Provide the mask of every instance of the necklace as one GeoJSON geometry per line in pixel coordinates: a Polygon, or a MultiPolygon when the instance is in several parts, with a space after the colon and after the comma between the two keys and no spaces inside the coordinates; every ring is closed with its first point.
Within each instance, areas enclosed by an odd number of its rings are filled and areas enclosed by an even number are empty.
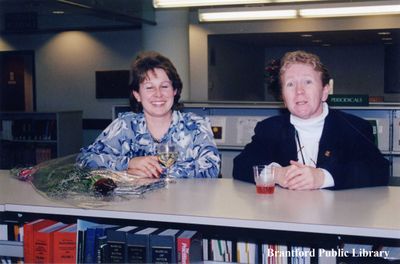
{"type": "Polygon", "coordinates": [[[303,152],[302,150],[304,146],[301,146],[300,140],[297,130],[295,130],[296,143],[297,143],[299,151],[298,149],[298,152],[300,152],[303,164],[305,165],[305,161],[303,152]]]}
{"type": "MultiPolygon", "coordinates": [[[[296,141],[298,148],[299,149],[297,153],[300,152],[301,157],[302,161],[303,164],[306,165],[306,163],[303,151],[304,147],[305,146],[302,146],[300,141],[299,134],[296,129],[295,131],[295,135],[296,141]]],[[[313,166],[316,166],[316,162],[312,159],[310,155],[307,156],[309,156],[309,160],[315,165],[313,166]]]]}

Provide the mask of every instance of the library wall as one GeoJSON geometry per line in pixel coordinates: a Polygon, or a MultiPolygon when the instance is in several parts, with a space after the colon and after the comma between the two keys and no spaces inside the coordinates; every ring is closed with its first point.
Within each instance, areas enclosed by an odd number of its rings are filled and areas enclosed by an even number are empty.
{"type": "Polygon", "coordinates": [[[112,105],[129,103],[127,99],[95,99],[95,70],[129,70],[131,61],[142,48],[142,36],[140,30],[130,30],[128,31],[98,32],[84,32],[72,31],[54,34],[11,35],[1,36],[0,51],[15,50],[33,50],[35,54],[36,84],[37,111],[58,111],[83,110],[83,118],[110,118],[112,105]]]}

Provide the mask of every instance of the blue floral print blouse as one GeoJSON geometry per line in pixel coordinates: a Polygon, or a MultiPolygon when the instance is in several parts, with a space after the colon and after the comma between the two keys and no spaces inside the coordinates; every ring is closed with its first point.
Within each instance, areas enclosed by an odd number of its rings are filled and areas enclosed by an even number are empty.
{"type": "MultiPolygon", "coordinates": [[[[152,155],[156,155],[156,146],[158,142],[154,140],[147,128],[145,118],[143,113],[126,112],[119,115],[98,137],[93,144],[81,149],[81,153],[78,155],[77,160],[78,165],[89,168],[106,168],[121,171],[127,169],[129,160],[135,157],[152,155]]],[[[220,166],[220,156],[214,141],[209,120],[193,113],[184,113],[177,111],[173,111],[172,116],[172,122],[167,133],[163,137],[159,142],[171,142],[175,144],[178,154],[178,158],[176,163],[170,167],[169,172],[172,175],[179,178],[211,178],[218,177],[220,166]]]]}

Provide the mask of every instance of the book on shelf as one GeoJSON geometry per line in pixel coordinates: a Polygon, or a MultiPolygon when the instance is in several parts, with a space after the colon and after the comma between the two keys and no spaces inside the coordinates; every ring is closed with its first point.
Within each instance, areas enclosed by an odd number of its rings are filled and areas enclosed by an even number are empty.
{"type": "Polygon", "coordinates": [[[28,140],[38,140],[42,141],[51,140],[56,140],[57,129],[56,128],[56,120],[54,119],[43,120],[43,119],[34,120],[30,119],[20,119],[16,120],[2,120],[3,130],[3,139],[10,140],[21,140],[19,141],[28,140]]]}
{"type": "Polygon", "coordinates": [[[393,151],[400,151],[400,117],[395,117],[393,121],[393,151]]]}
{"type": "Polygon", "coordinates": [[[235,261],[233,252],[237,253],[236,252],[236,249],[233,248],[237,246],[236,245],[234,246],[231,240],[215,239],[209,238],[211,239],[203,239],[203,256],[204,260],[230,262],[235,261]]]}
{"type": "Polygon", "coordinates": [[[317,259],[311,258],[315,253],[315,251],[308,247],[298,246],[293,246],[274,244],[261,244],[261,263],[265,264],[274,263],[280,263],[285,264],[289,263],[296,264],[308,264],[315,263],[317,259]]]}
{"type": "Polygon", "coordinates": [[[167,229],[157,234],[150,235],[150,239],[151,263],[177,263],[177,255],[176,240],[179,235],[182,231],[177,229],[167,229]]]}
{"type": "Polygon", "coordinates": [[[58,230],[63,228],[67,226],[67,224],[60,222],[54,224],[46,227],[37,231],[34,236],[34,258],[33,263],[54,263],[53,255],[54,233],[58,230]]]}
{"type": "Polygon", "coordinates": [[[118,229],[112,230],[107,230],[108,257],[108,259],[107,259],[109,263],[126,263],[127,256],[126,251],[126,247],[127,235],[128,233],[137,231],[139,228],[136,226],[126,226],[118,229]]]}
{"type": "Polygon", "coordinates": [[[291,249],[292,252],[294,252],[293,257],[292,255],[290,259],[291,263],[307,264],[311,264],[311,255],[310,257],[311,248],[307,247],[299,246],[292,246],[291,249]]]}
{"type": "Polygon", "coordinates": [[[81,219],[77,219],[77,233],[76,252],[77,250],[76,257],[76,263],[84,263],[85,261],[85,248],[86,236],[86,232],[88,228],[97,226],[100,225],[96,222],[89,221],[81,219]]]}
{"type": "Polygon", "coordinates": [[[50,160],[52,157],[52,151],[50,147],[37,147],[35,150],[35,158],[36,164],[38,164],[45,161],[50,160]]]}
{"type": "Polygon", "coordinates": [[[75,263],[76,259],[76,252],[77,224],[72,224],[64,228],[56,231],[55,230],[54,236],[53,253],[53,257],[54,263],[75,263]]]}
{"type": "Polygon", "coordinates": [[[0,224],[0,240],[8,240],[8,228],[7,224],[0,224]]]}
{"type": "Polygon", "coordinates": [[[84,262],[87,263],[96,263],[97,261],[97,241],[98,237],[104,236],[106,234],[106,230],[119,227],[116,225],[97,224],[99,225],[89,226],[87,229],[85,233],[84,256],[84,262]]]}
{"type": "Polygon", "coordinates": [[[4,140],[11,140],[13,139],[12,128],[12,120],[2,120],[2,137],[0,137],[4,140]]]}
{"type": "Polygon", "coordinates": [[[94,263],[107,263],[108,250],[107,237],[108,236],[104,235],[97,238],[96,243],[96,262],[94,263]]]}
{"type": "Polygon", "coordinates": [[[150,240],[150,235],[153,235],[160,231],[156,228],[148,227],[133,233],[128,233],[127,236],[126,246],[127,254],[127,263],[151,263],[150,240]]]}
{"type": "MultiPolygon", "coordinates": [[[[101,263],[101,261],[105,262],[105,259],[103,258],[98,259],[99,256],[101,257],[102,256],[101,254],[99,255],[99,249],[102,245],[104,248],[103,243],[102,239],[98,239],[104,237],[106,238],[107,231],[108,230],[113,230],[119,228],[119,226],[118,225],[114,225],[102,224],[95,227],[94,242],[95,240],[94,247],[95,256],[94,261],[96,263],[101,263]]],[[[105,238],[105,242],[104,243],[107,243],[107,241],[105,238]]]]}
{"type": "Polygon", "coordinates": [[[95,259],[97,255],[95,251],[96,236],[95,235],[97,225],[95,225],[87,228],[85,233],[84,252],[84,263],[95,263],[95,259]]]}
{"type": "Polygon", "coordinates": [[[3,234],[7,237],[6,238],[5,240],[14,241],[23,241],[23,224],[22,224],[17,220],[4,220],[2,224],[7,226],[8,227],[4,230],[8,233],[3,234]]]}
{"type": "Polygon", "coordinates": [[[202,252],[203,253],[202,237],[200,233],[196,231],[190,230],[184,230],[177,238],[177,247],[178,263],[186,264],[199,262],[203,260],[202,252]]]}
{"type": "Polygon", "coordinates": [[[387,256],[386,253],[384,259],[391,261],[396,261],[400,262],[400,246],[396,247],[390,246],[381,246],[377,249],[382,252],[387,252],[387,256]]]}
{"type": "Polygon", "coordinates": [[[253,264],[258,263],[258,246],[256,243],[247,241],[237,241],[236,246],[236,259],[238,263],[244,263],[253,264]]]}
{"type": "Polygon", "coordinates": [[[37,220],[24,224],[24,261],[27,263],[33,263],[34,261],[34,239],[35,233],[39,230],[56,223],[55,221],[47,219],[37,219],[37,220]]]}

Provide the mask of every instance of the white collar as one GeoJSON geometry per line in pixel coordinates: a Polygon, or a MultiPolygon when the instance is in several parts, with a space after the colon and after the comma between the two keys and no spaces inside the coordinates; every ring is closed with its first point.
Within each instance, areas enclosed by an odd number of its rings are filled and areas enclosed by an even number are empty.
{"type": "Polygon", "coordinates": [[[291,114],[290,117],[290,123],[295,126],[296,129],[299,133],[304,135],[304,136],[308,135],[312,135],[316,133],[319,134],[323,131],[322,130],[326,116],[329,114],[329,108],[326,102],[324,102],[323,105],[323,112],[318,116],[313,118],[307,119],[302,119],[291,114]]]}

